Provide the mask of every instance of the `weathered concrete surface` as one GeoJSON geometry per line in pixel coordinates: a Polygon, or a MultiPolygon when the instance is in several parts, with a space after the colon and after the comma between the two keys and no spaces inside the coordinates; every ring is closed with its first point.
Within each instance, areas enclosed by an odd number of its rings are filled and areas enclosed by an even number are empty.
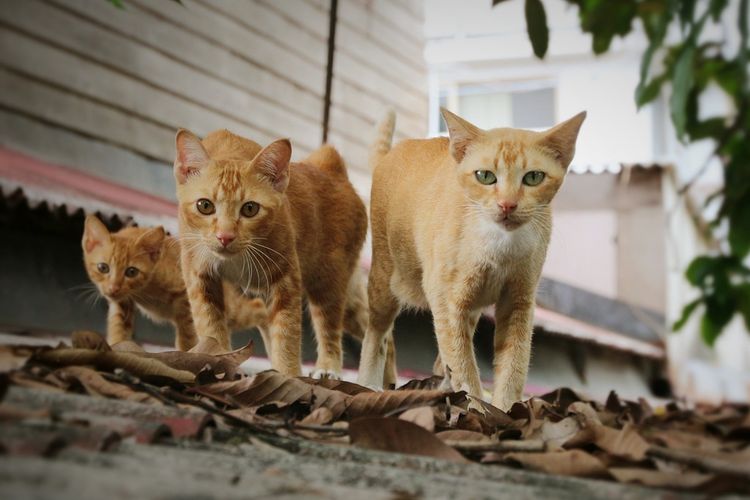
{"type": "MultiPolygon", "coordinates": [[[[208,440],[172,440],[159,444],[144,445],[127,440],[107,452],[86,451],[70,447],[59,452],[52,458],[7,456],[0,457],[0,498],[118,499],[124,498],[290,498],[378,499],[383,498],[535,498],[575,499],[588,498],[606,498],[637,499],[658,496],[680,497],[674,493],[602,481],[557,477],[494,465],[458,464],[428,458],[362,450],[348,446],[329,445],[298,439],[250,436],[246,433],[232,432],[228,442],[226,433],[216,431],[221,443],[208,440]]],[[[146,408],[142,404],[11,388],[4,402],[29,408],[48,407],[54,412],[96,412],[109,415],[142,416],[155,411],[185,415],[184,410],[165,407],[146,408]]]]}

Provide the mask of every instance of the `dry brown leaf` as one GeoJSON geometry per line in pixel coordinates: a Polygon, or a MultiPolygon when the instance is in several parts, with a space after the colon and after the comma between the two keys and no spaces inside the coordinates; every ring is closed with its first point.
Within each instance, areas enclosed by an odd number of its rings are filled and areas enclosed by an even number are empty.
{"type": "Polygon", "coordinates": [[[634,461],[643,461],[646,457],[646,453],[651,445],[640,435],[633,424],[627,423],[620,431],[609,427],[601,426],[594,427],[594,443],[601,449],[614,456],[634,461]]]}
{"type": "Polygon", "coordinates": [[[513,420],[508,414],[496,407],[480,399],[472,398],[473,403],[479,407],[480,407],[483,413],[483,417],[484,427],[492,428],[491,432],[493,432],[499,428],[504,428],[512,424],[513,420]]]}
{"type": "Polygon", "coordinates": [[[723,443],[715,437],[707,435],[670,429],[655,429],[651,436],[652,440],[669,448],[717,452],[722,449],[723,443]]]}
{"type": "Polygon", "coordinates": [[[159,360],[168,366],[177,370],[184,370],[196,375],[208,366],[214,375],[225,380],[232,380],[236,378],[240,372],[240,365],[251,356],[253,348],[252,341],[244,347],[226,354],[216,355],[188,352],[172,351],[157,353],[131,353],[146,358],[159,360]]]}
{"type": "Polygon", "coordinates": [[[269,403],[276,403],[291,404],[297,402],[308,404],[313,408],[327,407],[336,419],[346,411],[350,396],[340,392],[331,390],[318,385],[311,385],[297,378],[292,378],[281,374],[275,371],[269,370],[257,374],[253,376],[234,381],[209,384],[201,387],[202,391],[231,399],[244,406],[258,406],[269,403]]]}
{"type": "Polygon", "coordinates": [[[103,336],[95,332],[87,330],[79,330],[72,332],[71,339],[72,346],[75,348],[88,349],[105,352],[113,350],[111,348],[103,336]]]}
{"type": "Polygon", "coordinates": [[[435,419],[434,408],[429,406],[422,406],[420,407],[410,409],[402,413],[399,417],[399,419],[411,422],[416,424],[430,432],[435,432],[435,419]]]}
{"type": "Polygon", "coordinates": [[[545,442],[548,450],[553,451],[561,450],[566,442],[580,432],[581,427],[578,421],[575,417],[568,417],[558,422],[544,421],[537,432],[528,437],[528,439],[540,439],[545,442]]]}
{"type": "Polygon", "coordinates": [[[456,429],[457,430],[448,430],[437,433],[436,436],[444,441],[481,442],[491,443],[494,440],[482,433],[472,431],[456,429]]]}
{"type": "Polygon", "coordinates": [[[510,453],[505,456],[506,460],[516,462],[529,469],[560,475],[583,477],[600,477],[607,476],[607,470],[604,464],[596,457],[582,450],[568,450],[568,451],[541,453],[510,453]]]}
{"type": "Polygon", "coordinates": [[[18,371],[12,372],[8,375],[11,384],[32,389],[38,389],[53,392],[65,392],[65,389],[60,387],[60,383],[54,383],[53,381],[40,379],[29,374],[23,371],[18,371]]]}
{"type": "Polygon", "coordinates": [[[387,390],[389,391],[360,393],[350,397],[346,413],[349,418],[356,418],[362,416],[375,416],[384,415],[399,409],[406,409],[412,407],[432,404],[450,399],[454,402],[465,397],[462,393],[453,393],[435,390],[387,390]]]}
{"type": "Polygon", "coordinates": [[[147,352],[139,344],[134,341],[130,340],[126,340],[119,342],[112,345],[111,348],[113,351],[126,352],[147,352]]]}
{"type": "Polygon", "coordinates": [[[397,388],[397,390],[435,390],[442,389],[444,380],[443,376],[434,375],[424,379],[414,379],[397,388]]]}
{"type": "Polygon", "coordinates": [[[587,402],[579,401],[581,402],[575,402],[569,405],[567,410],[568,414],[572,414],[577,415],[581,424],[585,427],[601,425],[602,423],[598,412],[587,402]]]}
{"type": "Polygon", "coordinates": [[[386,418],[374,417],[353,420],[350,424],[349,429],[352,445],[370,449],[433,457],[461,463],[468,462],[458,451],[446,445],[433,434],[416,424],[395,418],[386,418]]]}
{"type": "Polygon", "coordinates": [[[333,413],[329,409],[324,407],[320,407],[315,409],[300,422],[301,424],[308,425],[314,424],[317,425],[325,425],[330,423],[333,419],[333,413]]]}
{"type": "MultiPolygon", "coordinates": [[[[16,345],[0,345],[0,372],[8,372],[22,368],[35,352],[39,351],[41,348],[36,346],[16,345]]],[[[42,349],[50,349],[46,347],[42,349]]]]}
{"type": "Polygon", "coordinates": [[[147,394],[135,391],[127,386],[106,380],[97,372],[90,368],[79,366],[70,366],[56,370],[55,375],[65,381],[77,381],[89,394],[118,399],[141,402],[155,402],[156,400],[147,394]]]}
{"type": "Polygon", "coordinates": [[[308,377],[297,377],[301,380],[312,385],[317,385],[329,389],[338,391],[350,395],[354,395],[365,392],[373,392],[373,390],[363,386],[350,382],[327,378],[319,379],[315,379],[308,377]]]}
{"type": "Polygon", "coordinates": [[[182,370],[177,370],[168,366],[159,360],[143,357],[138,353],[119,352],[111,351],[107,352],[95,351],[88,349],[64,348],[35,352],[34,359],[40,362],[56,366],[70,366],[91,365],[103,370],[112,370],[120,368],[138,377],[151,380],[156,379],[169,379],[181,383],[192,383],[196,377],[190,372],[182,370]]]}
{"type": "Polygon", "coordinates": [[[564,415],[569,405],[573,403],[581,401],[581,397],[571,389],[566,387],[559,388],[549,393],[543,395],[539,398],[555,407],[558,412],[564,415]]]}
{"type": "Polygon", "coordinates": [[[699,488],[711,481],[715,476],[711,474],[706,474],[691,472],[670,473],[656,470],[640,468],[623,468],[611,467],[608,472],[618,481],[625,483],[637,483],[652,487],[680,489],[694,489],[699,488]]]}

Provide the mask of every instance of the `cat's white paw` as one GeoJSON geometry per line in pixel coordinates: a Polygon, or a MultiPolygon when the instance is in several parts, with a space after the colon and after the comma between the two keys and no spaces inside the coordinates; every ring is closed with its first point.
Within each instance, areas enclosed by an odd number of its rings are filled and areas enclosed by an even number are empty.
{"type": "Polygon", "coordinates": [[[324,379],[341,380],[341,374],[336,372],[332,370],[320,369],[315,369],[310,375],[311,378],[316,379],[324,379]]]}

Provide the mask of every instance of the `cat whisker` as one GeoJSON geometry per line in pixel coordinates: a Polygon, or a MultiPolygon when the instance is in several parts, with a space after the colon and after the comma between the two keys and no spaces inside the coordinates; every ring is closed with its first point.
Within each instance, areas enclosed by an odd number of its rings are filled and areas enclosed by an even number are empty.
{"type": "Polygon", "coordinates": [[[288,263],[286,264],[291,264],[287,258],[283,254],[272,248],[265,245],[263,245],[259,243],[251,243],[251,246],[258,247],[268,250],[276,254],[282,258],[288,263]]]}

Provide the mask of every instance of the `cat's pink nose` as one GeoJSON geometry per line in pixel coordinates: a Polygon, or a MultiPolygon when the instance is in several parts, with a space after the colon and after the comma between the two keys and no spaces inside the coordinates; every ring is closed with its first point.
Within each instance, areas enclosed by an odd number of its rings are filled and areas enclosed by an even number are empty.
{"type": "Polygon", "coordinates": [[[230,233],[218,233],[217,232],[216,237],[222,245],[224,247],[226,247],[234,241],[235,237],[236,236],[230,233]]]}
{"type": "Polygon", "coordinates": [[[513,212],[517,207],[517,203],[513,202],[501,201],[502,202],[498,202],[498,207],[499,206],[503,213],[507,215],[513,212]]]}

